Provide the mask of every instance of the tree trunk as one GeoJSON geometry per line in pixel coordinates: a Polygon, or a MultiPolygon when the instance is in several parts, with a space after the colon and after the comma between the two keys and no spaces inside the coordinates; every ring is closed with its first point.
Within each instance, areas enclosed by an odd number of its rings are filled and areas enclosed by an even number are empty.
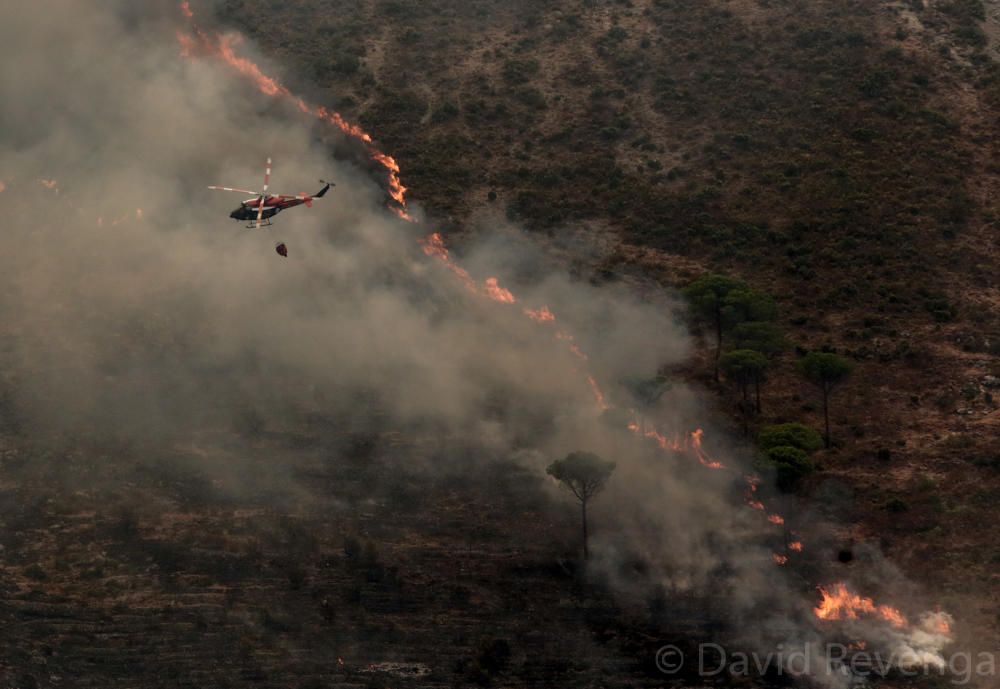
{"type": "Polygon", "coordinates": [[[587,501],[585,500],[581,500],[582,514],[583,548],[584,557],[585,561],[589,559],[588,540],[587,513],[587,501]]]}
{"type": "Polygon", "coordinates": [[[716,309],[716,333],[717,337],[714,368],[714,379],[717,384],[720,381],[719,368],[723,338],[723,328],[721,307],[717,302],[716,309]]]}
{"type": "Polygon", "coordinates": [[[755,393],[756,411],[758,415],[762,412],[761,395],[761,382],[759,377],[756,377],[754,382],[755,384],[755,393]]]}
{"type": "Polygon", "coordinates": [[[825,434],[824,439],[826,448],[829,449],[831,445],[830,425],[828,407],[828,402],[830,391],[827,385],[825,383],[822,388],[823,392],[823,408],[824,416],[825,434]]]}

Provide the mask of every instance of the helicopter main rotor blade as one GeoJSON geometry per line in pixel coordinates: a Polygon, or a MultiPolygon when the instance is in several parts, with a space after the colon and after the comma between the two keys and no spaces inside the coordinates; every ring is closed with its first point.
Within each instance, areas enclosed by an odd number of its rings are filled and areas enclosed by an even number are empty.
{"type": "Polygon", "coordinates": [[[213,190],[218,190],[230,192],[234,192],[256,196],[258,192],[250,190],[241,189],[215,186],[209,186],[208,189],[213,190]]]}
{"type": "Polygon", "coordinates": [[[261,195],[256,225],[257,229],[260,229],[261,225],[265,202],[267,198],[271,173],[271,167],[272,161],[270,157],[267,160],[267,164],[265,174],[264,187],[261,195]]]}

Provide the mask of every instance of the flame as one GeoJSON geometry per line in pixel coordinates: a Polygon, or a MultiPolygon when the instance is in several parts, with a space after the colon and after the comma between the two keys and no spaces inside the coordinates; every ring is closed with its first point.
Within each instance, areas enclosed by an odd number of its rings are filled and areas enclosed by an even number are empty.
{"type": "Polygon", "coordinates": [[[934,613],[926,613],[921,619],[921,627],[927,631],[936,634],[947,636],[951,635],[951,616],[945,613],[939,611],[934,613]]]}
{"type": "MultiPolygon", "coordinates": [[[[644,437],[654,440],[662,451],[680,452],[685,449],[682,443],[677,440],[672,440],[668,437],[658,432],[654,427],[645,431],[644,437]]],[[[640,430],[637,424],[634,427],[636,431],[640,430]]]]}
{"type": "Polygon", "coordinates": [[[588,375],[587,377],[596,401],[602,411],[606,411],[611,408],[607,403],[605,397],[596,380],[592,375],[588,375]]]}
{"type": "Polygon", "coordinates": [[[770,514],[767,518],[770,523],[777,526],[784,525],[785,521],[781,515],[775,514],[770,514]]]}
{"type": "Polygon", "coordinates": [[[788,549],[795,552],[802,552],[803,548],[803,544],[799,541],[794,541],[788,545],[788,549]]]}
{"type": "Polygon", "coordinates": [[[137,207],[136,212],[136,220],[141,222],[144,218],[144,213],[143,209],[137,207]]]}
{"type": "Polygon", "coordinates": [[[6,184],[1,180],[0,181],[0,193],[1,193],[5,192],[6,188],[6,184]]]}
{"type": "Polygon", "coordinates": [[[568,343],[567,345],[569,349],[576,357],[582,361],[586,361],[590,358],[575,344],[574,337],[564,331],[558,331],[555,336],[557,340],[560,340],[568,343]]]}
{"type": "Polygon", "coordinates": [[[822,596],[822,601],[814,610],[815,615],[822,620],[856,620],[862,615],[872,615],[888,622],[894,627],[901,628],[908,626],[907,618],[898,610],[886,605],[876,605],[871,598],[866,598],[851,592],[844,583],[840,582],[833,585],[830,591],[820,586],[818,589],[822,596]]]}
{"type": "Polygon", "coordinates": [[[59,194],[58,182],[54,179],[39,179],[40,184],[46,188],[54,191],[59,194]]]}
{"type": "Polygon", "coordinates": [[[425,255],[438,259],[444,263],[448,269],[458,276],[469,291],[477,294],[481,294],[497,302],[511,304],[516,303],[516,298],[510,291],[500,286],[497,277],[486,278],[481,289],[468,272],[454,262],[440,234],[435,232],[420,240],[425,255]]]}
{"type": "Polygon", "coordinates": [[[258,66],[248,59],[237,56],[233,48],[242,41],[237,35],[223,35],[218,37],[218,46],[219,56],[231,66],[253,81],[261,92],[269,96],[280,96],[293,97],[290,91],[275,79],[264,74],[258,66]]]}
{"type": "Polygon", "coordinates": [[[704,434],[703,429],[699,428],[691,433],[692,446],[697,458],[702,465],[710,469],[716,470],[720,470],[724,468],[723,464],[708,457],[702,448],[702,438],[704,434]]]}
{"type": "Polygon", "coordinates": [[[500,286],[496,277],[491,277],[486,279],[484,289],[486,296],[493,300],[498,302],[511,304],[516,303],[516,299],[510,291],[500,286]]]}
{"type": "Polygon", "coordinates": [[[474,293],[479,292],[475,282],[468,272],[463,268],[459,266],[451,260],[449,251],[445,246],[440,234],[438,233],[432,233],[432,234],[420,240],[425,255],[439,259],[460,279],[467,289],[474,293]]]}
{"type": "Polygon", "coordinates": [[[539,309],[534,310],[530,309],[525,309],[524,314],[533,321],[540,323],[555,322],[555,317],[547,306],[543,306],[539,309]]]}
{"type": "Polygon", "coordinates": [[[193,12],[190,7],[190,4],[188,0],[183,0],[180,4],[181,10],[184,15],[190,19],[194,17],[193,12]]]}
{"type": "Polygon", "coordinates": [[[789,558],[787,556],[776,553],[772,554],[772,559],[774,563],[780,566],[787,564],[789,558]]]}

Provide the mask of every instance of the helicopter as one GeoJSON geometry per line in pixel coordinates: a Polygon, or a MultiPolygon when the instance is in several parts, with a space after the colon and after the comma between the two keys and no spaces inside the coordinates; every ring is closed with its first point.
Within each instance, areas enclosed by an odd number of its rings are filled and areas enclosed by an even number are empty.
{"type": "MultiPolygon", "coordinates": [[[[209,186],[209,190],[215,190],[255,195],[254,197],[242,202],[240,206],[230,213],[230,218],[247,223],[246,228],[253,229],[271,225],[271,218],[286,209],[301,205],[311,208],[315,199],[322,198],[336,184],[320,180],[324,187],[318,192],[311,196],[303,192],[296,195],[270,194],[269,189],[272,166],[272,159],[267,158],[263,190],[259,193],[250,190],[216,186],[209,186]]],[[[277,254],[287,258],[287,246],[282,242],[276,246],[277,254]]]]}

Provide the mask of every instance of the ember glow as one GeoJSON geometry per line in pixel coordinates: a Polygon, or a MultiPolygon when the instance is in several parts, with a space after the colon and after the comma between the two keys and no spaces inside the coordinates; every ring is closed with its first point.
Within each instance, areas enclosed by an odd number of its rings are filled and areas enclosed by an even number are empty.
{"type": "Polygon", "coordinates": [[[898,609],[885,605],[876,605],[871,598],[867,598],[851,592],[844,583],[836,583],[829,590],[822,587],[818,588],[822,598],[821,602],[814,610],[816,617],[822,620],[856,620],[863,616],[871,616],[885,621],[897,628],[902,628],[908,625],[907,619],[898,609]]]}

